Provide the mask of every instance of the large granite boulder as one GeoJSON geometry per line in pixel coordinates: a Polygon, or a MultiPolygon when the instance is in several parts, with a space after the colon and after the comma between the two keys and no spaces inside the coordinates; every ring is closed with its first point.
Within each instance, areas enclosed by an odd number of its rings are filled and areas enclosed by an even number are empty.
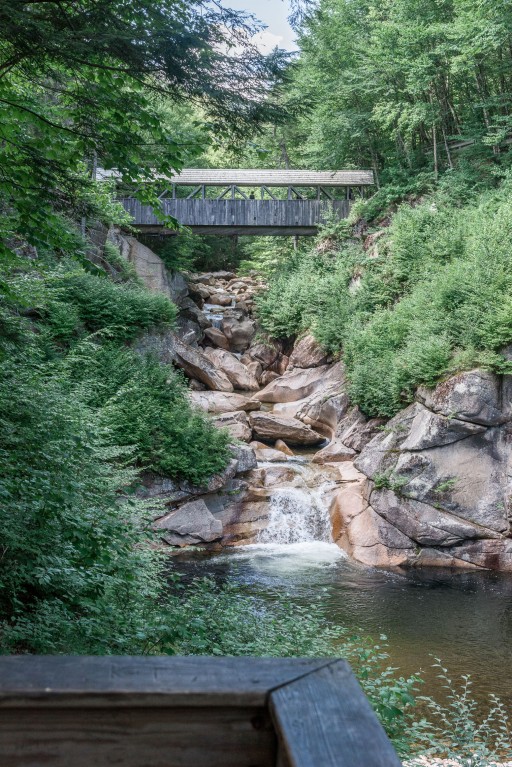
{"type": "Polygon", "coordinates": [[[224,350],[229,351],[229,342],[223,332],[217,328],[213,327],[210,327],[204,330],[204,336],[215,346],[219,348],[224,350]]]}
{"type": "Polygon", "coordinates": [[[192,378],[200,381],[213,390],[224,392],[233,392],[233,386],[226,374],[212,363],[210,359],[203,353],[199,350],[186,345],[174,336],[173,343],[173,361],[178,367],[182,368],[187,375],[192,378]]]}
{"type": "Polygon", "coordinates": [[[271,413],[263,412],[255,412],[250,415],[250,421],[254,434],[256,438],[274,442],[280,439],[291,445],[316,445],[323,441],[323,436],[316,432],[308,426],[296,419],[271,413]]]}
{"type": "Polygon", "coordinates": [[[261,403],[248,396],[235,393],[227,393],[214,391],[194,392],[190,391],[188,395],[191,402],[195,406],[206,412],[214,414],[226,413],[241,410],[248,412],[261,409],[261,403]]]}
{"type": "Polygon", "coordinates": [[[202,498],[185,504],[178,509],[157,520],[154,524],[154,529],[162,533],[163,540],[170,545],[182,547],[188,545],[209,543],[222,538],[223,530],[223,522],[213,516],[202,498]]]}
{"type": "Polygon", "coordinates": [[[249,443],[252,438],[252,430],[245,411],[236,411],[217,415],[213,417],[213,423],[219,428],[223,428],[227,429],[233,439],[249,443]]]}
{"type": "Polygon", "coordinates": [[[309,334],[299,339],[295,344],[291,355],[289,359],[289,368],[301,368],[303,369],[322,366],[327,364],[329,360],[329,356],[312,335],[309,334]]]}
{"type": "MultiPolygon", "coordinates": [[[[509,509],[512,490],[512,432],[510,409],[509,378],[474,369],[448,379],[433,390],[420,388],[417,401],[391,419],[365,447],[355,461],[355,467],[366,477],[363,493],[372,514],[365,517],[374,519],[373,515],[408,539],[412,549],[401,564],[409,566],[440,565],[512,569],[512,533],[509,509]]],[[[357,528],[350,524],[342,543],[353,552],[357,549],[357,528]]],[[[386,566],[390,563],[381,546],[386,543],[382,537],[373,555],[373,564],[386,566]],[[382,552],[382,562],[376,555],[382,552]]],[[[390,528],[373,525],[374,530],[388,533],[390,528]]]]}
{"type": "Polygon", "coordinates": [[[247,319],[238,321],[234,318],[228,318],[223,320],[221,329],[228,340],[231,352],[244,352],[249,346],[256,332],[256,328],[255,323],[251,320],[247,319]]]}
{"type": "Polygon", "coordinates": [[[230,381],[235,389],[249,391],[258,391],[259,385],[256,379],[250,372],[247,367],[240,362],[235,355],[227,351],[221,349],[205,348],[204,353],[216,367],[222,371],[230,381]]]}
{"type": "Polygon", "coordinates": [[[344,372],[342,362],[332,366],[326,365],[319,367],[307,369],[295,369],[278,378],[273,381],[254,397],[262,402],[279,403],[287,403],[304,399],[322,390],[329,389],[333,386],[340,388],[344,386],[344,372]]]}

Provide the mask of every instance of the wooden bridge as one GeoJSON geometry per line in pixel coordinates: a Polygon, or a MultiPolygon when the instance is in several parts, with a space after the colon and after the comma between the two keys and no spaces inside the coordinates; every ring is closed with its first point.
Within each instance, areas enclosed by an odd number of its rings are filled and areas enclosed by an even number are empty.
{"type": "MultiPolygon", "coordinates": [[[[347,217],[353,200],[365,194],[365,190],[374,183],[373,171],[238,170],[188,169],[163,184],[164,190],[160,196],[162,213],[175,219],[182,225],[199,234],[244,235],[315,235],[321,223],[334,214],[341,219],[347,217]]],[[[125,197],[121,201],[134,220],[133,227],[146,234],[177,234],[176,230],[166,228],[150,206],[144,205],[132,197],[125,197]]]]}
{"type": "Polygon", "coordinates": [[[347,663],[341,660],[180,657],[44,657],[21,655],[0,658],[0,749],[2,767],[195,767],[400,767],[400,762],[347,663]]]}

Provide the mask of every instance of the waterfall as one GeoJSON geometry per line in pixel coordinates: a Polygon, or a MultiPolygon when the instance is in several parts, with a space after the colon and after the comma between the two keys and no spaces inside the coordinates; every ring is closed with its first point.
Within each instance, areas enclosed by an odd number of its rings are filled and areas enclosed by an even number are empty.
{"type": "Polygon", "coordinates": [[[290,544],[309,542],[332,542],[330,514],[321,488],[316,489],[284,487],[274,490],[270,502],[269,525],[259,534],[259,543],[290,544]]]}

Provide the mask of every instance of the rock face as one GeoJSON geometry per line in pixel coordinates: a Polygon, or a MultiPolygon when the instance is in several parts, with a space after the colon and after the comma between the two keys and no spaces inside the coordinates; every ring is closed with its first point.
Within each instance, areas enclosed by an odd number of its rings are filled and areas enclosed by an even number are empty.
{"type": "Polygon", "coordinates": [[[168,514],[155,522],[154,527],[156,531],[164,531],[162,536],[165,542],[173,546],[181,546],[200,543],[208,543],[220,539],[223,533],[223,523],[213,516],[202,499],[185,504],[179,509],[168,514]]]}
{"type": "Polygon", "coordinates": [[[456,375],[432,390],[420,389],[415,403],[399,413],[365,446],[354,464],[361,475],[357,480],[363,507],[353,516],[344,508],[342,497],[338,505],[341,521],[340,545],[358,560],[378,566],[390,566],[389,548],[393,549],[393,564],[404,566],[427,565],[512,570],[512,549],[510,505],[512,470],[512,434],[509,389],[511,380],[484,371],[475,370],[456,375]]]}
{"type": "Polygon", "coordinates": [[[216,367],[222,371],[236,390],[255,391],[259,390],[259,385],[256,379],[251,373],[246,366],[241,363],[232,353],[221,349],[211,349],[206,348],[204,353],[216,367]]]}
{"type": "Polygon", "coordinates": [[[329,359],[328,355],[320,346],[313,336],[308,334],[296,342],[289,360],[289,364],[290,368],[302,368],[302,369],[322,366],[328,363],[329,359]]]}
{"type": "Polygon", "coordinates": [[[252,438],[252,431],[248,421],[247,414],[243,411],[236,411],[214,416],[213,421],[216,426],[220,428],[226,428],[233,439],[249,443],[252,438]]]}
{"type": "Polygon", "coordinates": [[[248,412],[261,409],[261,403],[253,399],[249,396],[235,393],[227,393],[206,391],[204,392],[189,392],[189,398],[193,404],[208,413],[215,414],[228,413],[241,410],[248,412]]]}
{"type": "Polygon", "coordinates": [[[318,444],[323,441],[323,437],[308,426],[296,419],[269,413],[261,412],[255,412],[250,415],[250,422],[255,436],[260,439],[268,440],[274,442],[279,439],[284,441],[288,444],[297,445],[313,445],[318,444]]]}

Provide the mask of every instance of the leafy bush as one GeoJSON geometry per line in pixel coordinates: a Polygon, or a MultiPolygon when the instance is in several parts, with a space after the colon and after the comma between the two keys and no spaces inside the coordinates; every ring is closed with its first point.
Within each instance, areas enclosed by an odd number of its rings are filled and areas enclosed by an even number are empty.
{"type": "Polygon", "coordinates": [[[507,180],[499,190],[487,191],[463,206],[451,202],[443,188],[439,194],[414,207],[405,204],[399,209],[385,235],[379,241],[379,258],[369,258],[359,247],[341,241],[324,254],[321,241],[312,248],[285,261],[273,278],[269,291],[257,302],[263,328],[275,336],[290,336],[310,328],[323,346],[334,352],[343,351],[352,399],[369,415],[391,416],[412,399],[415,388],[420,384],[432,386],[441,378],[459,369],[479,365],[503,372],[509,368],[500,350],[512,341],[512,279],[510,245],[512,241],[512,181],[507,180]]]}
{"type": "Polygon", "coordinates": [[[48,281],[47,303],[44,310],[46,322],[55,338],[68,343],[83,332],[107,332],[110,337],[120,341],[131,340],[144,329],[163,323],[173,324],[178,310],[166,296],[151,293],[142,287],[126,284],[117,284],[105,277],[75,271],[70,274],[54,274],[48,281]]]}
{"type": "MultiPolygon", "coordinates": [[[[458,687],[451,679],[438,658],[435,665],[439,672],[438,677],[441,681],[444,694],[440,702],[431,697],[419,697],[417,701],[423,704],[426,716],[415,724],[411,733],[415,751],[431,759],[448,759],[453,763],[470,767],[495,767],[512,758],[512,733],[508,713],[502,701],[494,695],[489,696],[489,708],[487,714],[482,716],[482,704],[473,697],[470,677],[465,675],[458,687]]],[[[424,760],[414,760],[409,763],[411,766],[425,764],[424,760]]]]}

